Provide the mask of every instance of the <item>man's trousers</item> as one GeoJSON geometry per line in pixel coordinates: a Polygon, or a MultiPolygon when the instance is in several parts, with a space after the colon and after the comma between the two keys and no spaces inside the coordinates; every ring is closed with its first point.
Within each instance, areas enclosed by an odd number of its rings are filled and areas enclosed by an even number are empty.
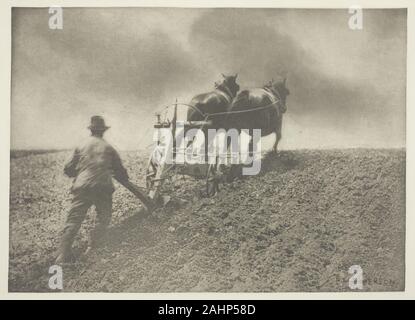
{"type": "Polygon", "coordinates": [[[103,238],[105,231],[111,220],[112,208],[112,190],[92,189],[90,190],[81,190],[73,192],[73,197],[71,207],[68,214],[64,228],[61,244],[61,253],[65,255],[70,253],[74,239],[80,228],[86,216],[88,210],[91,206],[95,206],[96,210],[96,221],[95,226],[92,230],[90,235],[89,244],[90,247],[95,247],[99,245],[103,238]]]}

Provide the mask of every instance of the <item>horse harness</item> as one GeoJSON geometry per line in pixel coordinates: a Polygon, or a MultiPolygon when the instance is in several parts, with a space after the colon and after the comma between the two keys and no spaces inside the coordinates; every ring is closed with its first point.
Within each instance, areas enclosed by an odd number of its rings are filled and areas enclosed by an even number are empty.
{"type": "Polygon", "coordinates": [[[226,101],[229,105],[231,103],[233,99],[233,95],[230,89],[225,85],[221,85],[221,86],[217,86],[217,89],[216,87],[215,92],[222,96],[226,101]],[[220,89],[218,88],[220,87],[220,89]]]}
{"type": "Polygon", "coordinates": [[[281,101],[280,96],[278,92],[272,88],[268,87],[263,87],[265,88],[262,88],[263,93],[268,97],[271,102],[271,104],[267,106],[276,106],[276,110],[279,118],[281,115],[281,111],[278,105],[277,104],[281,101]]]}

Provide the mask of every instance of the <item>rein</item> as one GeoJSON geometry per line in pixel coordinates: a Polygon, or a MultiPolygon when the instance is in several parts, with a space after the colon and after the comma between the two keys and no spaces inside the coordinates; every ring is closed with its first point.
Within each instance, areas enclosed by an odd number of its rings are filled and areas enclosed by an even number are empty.
{"type": "MultiPolygon", "coordinates": [[[[200,109],[192,105],[183,103],[174,104],[166,106],[163,110],[166,110],[171,107],[175,105],[188,107],[196,111],[197,112],[206,120],[210,118],[215,116],[228,115],[244,113],[252,112],[260,110],[263,110],[274,106],[278,103],[281,102],[280,95],[274,90],[268,90],[264,88],[263,89],[274,95],[275,98],[278,98],[273,102],[265,106],[257,108],[252,108],[244,110],[226,112],[210,113],[212,114],[202,112],[200,109]]],[[[279,112],[280,114],[280,110],[278,110],[279,112]]]]}
{"type": "MultiPolygon", "coordinates": [[[[276,99],[276,101],[272,102],[272,103],[262,107],[256,108],[252,108],[244,110],[234,111],[226,112],[222,112],[210,114],[206,114],[206,118],[204,119],[208,119],[209,117],[223,115],[229,115],[243,113],[251,112],[266,109],[274,106],[278,103],[282,101],[281,100],[279,93],[275,92],[276,91],[272,89],[268,91],[267,89],[263,88],[266,92],[267,90],[269,94],[273,94],[276,99]]],[[[280,112],[282,111],[278,110],[279,113],[282,113],[280,112]]]]}

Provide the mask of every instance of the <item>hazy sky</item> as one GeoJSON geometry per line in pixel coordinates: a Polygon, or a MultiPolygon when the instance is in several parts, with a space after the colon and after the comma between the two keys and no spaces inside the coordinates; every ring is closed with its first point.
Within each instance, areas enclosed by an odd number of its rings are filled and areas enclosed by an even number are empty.
{"type": "Polygon", "coordinates": [[[221,80],[220,73],[237,74],[241,88],[261,86],[280,73],[288,74],[287,85],[292,93],[288,98],[288,110],[284,118],[281,148],[374,147],[400,147],[405,145],[406,31],[406,9],[363,10],[363,30],[350,30],[348,26],[349,10],[275,9],[194,9],[144,8],[69,8],[63,10],[63,30],[49,30],[48,25],[48,9],[14,8],[12,18],[12,148],[72,148],[88,135],[87,127],[91,115],[102,114],[110,127],[106,138],[121,150],[143,148],[151,143],[155,110],[176,101],[188,102],[193,95],[211,90],[215,81],[221,80]]]}

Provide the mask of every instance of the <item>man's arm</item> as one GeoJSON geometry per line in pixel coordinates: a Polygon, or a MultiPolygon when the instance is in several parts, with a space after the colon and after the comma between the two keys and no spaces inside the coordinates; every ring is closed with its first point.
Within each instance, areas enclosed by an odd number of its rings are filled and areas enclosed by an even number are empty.
{"type": "Polygon", "coordinates": [[[113,159],[112,163],[113,175],[116,180],[120,182],[123,181],[128,181],[129,179],[129,177],[127,171],[124,166],[123,167],[122,161],[117,151],[114,148],[113,153],[113,159]]]}
{"type": "Polygon", "coordinates": [[[69,177],[76,177],[77,173],[76,168],[78,164],[80,157],[80,153],[78,149],[75,149],[73,153],[71,158],[69,160],[65,165],[64,170],[65,175],[66,175],[69,177]]]}

